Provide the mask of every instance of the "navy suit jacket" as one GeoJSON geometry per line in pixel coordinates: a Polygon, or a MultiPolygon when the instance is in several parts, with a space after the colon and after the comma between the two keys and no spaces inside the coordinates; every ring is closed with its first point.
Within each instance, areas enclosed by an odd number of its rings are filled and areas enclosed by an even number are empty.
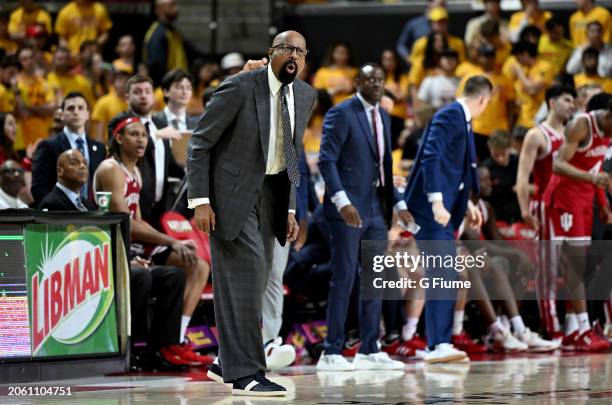
{"type": "Polygon", "coordinates": [[[440,109],[434,116],[426,128],[410,176],[404,197],[410,211],[415,217],[417,223],[422,227],[428,227],[431,231],[442,227],[435,222],[427,193],[442,192],[444,206],[451,215],[451,223],[454,229],[458,229],[464,217],[467,208],[467,204],[471,191],[479,192],[479,185],[477,171],[477,162],[474,143],[473,134],[468,133],[465,114],[461,105],[456,101],[440,109]]]}
{"type": "MultiPolygon", "coordinates": [[[[344,190],[352,205],[356,207],[362,219],[370,218],[371,212],[371,204],[377,189],[377,182],[379,178],[379,166],[373,134],[362,103],[356,95],[329,110],[324,119],[319,161],[320,172],[326,183],[326,190],[324,200],[324,210],[328,219],[343,220],[330,198],[339,191],[344,190]]],[[[383,121],[385,145],[384,160],[383,159],[385,182],[383,204],[384,215],[387,225],[391,224],[392,213],[394,204],[401,200],[401,196],[393,187],[391,144],[391,135],[390,131],[391,123],[390,116],[381,109],[380,113],[383,121]]]]}

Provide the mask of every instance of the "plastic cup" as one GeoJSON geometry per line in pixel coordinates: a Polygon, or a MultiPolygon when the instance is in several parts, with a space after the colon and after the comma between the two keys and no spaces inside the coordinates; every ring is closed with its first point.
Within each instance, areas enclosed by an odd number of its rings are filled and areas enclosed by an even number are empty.
{"type": "Polygon", "coordinates": [[[110,192],[96,192],[95,195],[96,204],[97,204],[99,208],[98,209],[103,212],[108,212],[110,208],[110,202],[112,193],[110,192]]]}

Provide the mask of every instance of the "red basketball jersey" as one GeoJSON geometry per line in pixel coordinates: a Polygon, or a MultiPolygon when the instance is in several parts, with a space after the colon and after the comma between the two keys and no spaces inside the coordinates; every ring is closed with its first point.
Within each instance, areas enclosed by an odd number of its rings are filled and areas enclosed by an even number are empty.
{"type": "MultiPolygon", "coordinates": [[[[574,209],[585,206],[592,207],[594,201],[595,189],[594,184],[574,179],[557,174],[553,174],[550,182],[547,187],[546,197],[551,196],[553,205],[557,207],[569,209],[574,209]]],[[[595,112],[591,112],[586,114],[581,114],[576,118],[586,118],[590,129],[590,133],[589,140],[587,144],[579,148],[569,162],[572,165],[577,168],[588,172],[592,174],[596,174],[600,172],[606,151],[610,143],[610,138],[605,137],[605,135],[598,126],[595,112]]]]}
{"type": "Polygon", "coordinates": [[[543,123],[537,127],[544,134],[547,144],[545,152],[536,157],[533,170],[533,176],[534,182],[537,187],[537,193],[533,196],[533,200],[541,200],[544,193],[553,173],[552,170],[553,160],[558,150],[563,142],[564,137],[552,128],[547,123],[543,123]]]}

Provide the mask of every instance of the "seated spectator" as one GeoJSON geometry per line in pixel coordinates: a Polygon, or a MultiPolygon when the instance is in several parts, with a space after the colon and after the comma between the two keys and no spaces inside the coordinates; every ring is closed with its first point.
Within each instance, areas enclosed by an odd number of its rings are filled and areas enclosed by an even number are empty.
{"type": "Polygon", "coordinates": [[[586,28],[589,23],[595,21],[599,23],[603,29],[603,39],[606,43],[610,41],[612,33],[612,19],[609,10],[603,7],[594,5],[595,0],[576,0],[578,10],[572,14],[569,21],[570,35],[571,39],[575,46],[582,46],[588,41],[587,38],[586,28]]]}
{"type": "Polygon", "coordinates": [[[519,107],[519,113],[517,123],[519,125],[530,128],[535,125],[535,116],[544,100],[545,93],[546,89],[552,84],[555,70],[549,63],[538,59],[537,46],[531,43],[525,42],[519,42],[513,47],[513,52],[517,60],[510,65],[504,67],[504,72],[509,71],[510,74],[509,79],[513,81],[519,107]]]}
{"type": "Polygon", "coordinates": [[[612,80],[608,77],[603,77],[598,74],[599,51],[595,48],[586,48],[582,54],[582,72],[574,76],[574,83],[576,88],[591,84],[597,84],[601,86],[604,92],[612,93],[612,80]]]}
{"type": "Polygon", "coordinates": [[[603,27],[598,21],[592,21],[587,26],[587,40],[585,44],[576,48],[567,63],[566,70],[568,74],[574,75],[580,73],[581,70],[582,54],[586,48],[594,48],[599,51],[598,74],[603,77],[612,77],[612,44],[605,42],[603,34],[603,27]]]}
{"type": "Polygon", "coordinates": [[[83,188],[87,183],[89,175],[87,162],[82,153],[74,149],[70,149],[63,152],[59,157],[57,161],[57,182],[54,187],[42,200],[39,206],[40,210],[59,211],[92,211],[96,209],[95,204],[89,200],[81,197],[83,188]]]}
{"type": "Polygon", "coordinates": [[[52,33],[51,16],[47,11],[34,0],[20,0],[21,6],[16,9],[11,13],[8,27],[8,31],[12,39],[16,41],[23,41],[26,37],[27,29],[41,23],[47,33],[52,33]]]}
{"type": "Polygon", "coordinates": [[[55,31],[59,37],[60,46],[69,48],[73,55],[77,55],[83,42],[87,40],[96,41],[100,46],[104,46],[109,36],[109,32],[112,26],[112,22],[104,4],[100,2],[91,0],[74,0],[67,4],[59,11],[55,24],[55,31]]]}
{"type": "Polygon", "coordinates": [[[522,146],[525,138],[529,129],[521,126],[515,126],[511,133],[511,140],[512,150],[518,154],[522,150],[522,146]]]}
{"type": "Polygon", "coordinates": [[[402,69],[398,55],[391,49],[387,49],[382,52],[380,64],[385,72],[386,77],[385,84],[385,90],[391,93],[391,94],[395,100],[394,106],[390,113],[394,117],[404,120],[407,114],[407,106],[409,79],[408,74],[402,69]]]}
{"type": "Polygon", "coordinates": [[[137,257],[132,260],[130,268],[130,292],[131,334],[132,342],[146,342],[145,350],[133,347],[131,353],[130,370],[139,371],[150,370],[173,371],[182,371],[193,363],[175,354],[180,351],[179,338],[181,319],[181,313],[186,281],[184,273],[179,268],[170,266],[152,266],[149,261],[137,257]],[[149,298],[156,298],[154,312],[150,314],[149,298]],[[151,314],[153,319],[148,319],[151,314]]]}
{"type": "Polygon", "coordinates": [[[89,109],[84,95],[80,93],[68,93],[62,103],[62,114],[65,125],[62,132],[53,138],[43,140],[37,147],[32,164],[32,195],[36,204],[40,203],[45,196],[53,189],[57,181],[57,172],[56,167],[58,158],[62,152],[71,149],[79,150],[87,161],[89,174],[88,180],[82,191],[82,198],[93,200],[90,187],[94,172],[107,155],[105,145],[90,138],[85,131],[85,126],[89,118],[89,109]]]}
{"type": "Polygon", "coordinates": [[[470,47],[479,35],[480,29],[483,23],[488,20],[499,22],[499,28],[501,39],[505,42],[509,41],[508,22],[501,17],[501,0],[483,0],[485,13],[480,16],[476,17],[469,20],[466,26],[464,40],[466,46],[470,47]]]}
{"type": "Polygon", "coordinates": [[[114,212],[122,212],[130,214],[130,227],[133,252],[158,265],[170,265],[180,267],[187,275],[187,279],[179,340],[182,345],[175,347],[174,354],[195,364],[212,363],[212,358],[197,355],[185,341],[185,334],[193,312],[199,301],[201,293],[207,282],[210,269],[207,263],[195,255],[195,246],[192,241],[182,242],[160,232],[143,220],[140,209],[142,178],[136,163],[144,157],[148,141],[148,137],[145,127],[139,118],[132,116],[120,116],[109,123],[112,134],[110,141],[110,157],[101,163],[95,174],[93,183],[95,191],[112,192],[110,210],[114,212]]]}
{"type": "Polygon", "coordinates": [[[422,83],[425,77],[431,76],[437,74],[441,55],[448,47],[448,42],[446,37],[443,33],[433,32],[427,37],[424,54],[422,58],[412,60],[411,67],[409,73],[409,92],[410,98],[413,102],[417,100],[417,96],[418,90],[422,83]]]}
{"type": "Polygon", "coordinates": [[[479,50],[481,46],[482,41],[478,40],[472,42],[472,44],[468,46],[466,51],[467,55],[466,60],[458,65],[455,71],[455,75],[461,80],[462,80],[468,76],[472,76],[483,70],[478,63],[479,50]]]}
{"type": "Polygon", "coordinates": [[[480,28],[481,45],[489,45],[495,49],[495,70],[500,72],[505,62],[511,54],[511,45],[502,39],[500,31],[500,25],[499,21],[493,20],[488,20],[483,23],[480,28]]]}
{"type": "Polygon", "coordinates": [[[24,47],[19,52],[20,72],[17,79],[16,106],[15,111],[16,115],[23,139],[23,142],[26,147],[31,144],[35,144],[38,140],[47,138],[51,127],[53,113],[57,107],[55,95],[51,86],[48,81],[37,73],[34,57],[34,50],[30,47],[24,47]]]}
{"type": "Polygon", "coordinates": [[[559,18],[553,17],[546,22],[546,33],[541,36],[538,45],[538,52],[541,60],[549,62],[555,69],[558,74],[565,70],[565,66],[573,51],[573,46],[572,42],[565,38],[565,30],[563,21],[559,18]]]}
{"type": "Polygon", "coordinates": [[[8,25],[9,21],[8,16],[4,14],[0,14],[0,50],[4,51],[4,53],[9,55],[17,53],[18,48],[18,43],[11,38],[8,31],[8,25]]]}
{"type": "Polygon", "coordinates": [[[245,63],[244,57],[240,53],[236,52],[232,52],[223,56],[220,62],[222,77],[225,78],[238,73],[242,70],[245,63]]]}
{"type": "Polygon", "coordinates": [[[193,95],[186,112],[190,115],[201,115],[204,110],[204,106],[202,103],[202,98],[205,90],[210,86],[218,85],[219,65],[215,63],[207,62],[200,62],[193,71],[195,78],[195,82],[193,95]]]}
{"type": "MultiPolygon", "coordinates": [[[[477,155],[480,161],[484,160],[489,157],[489,150],[487,144],[487,140],[495,131],[500,130],[509,131],[513,124],[514,116],[514,102],[516,98],[514,89],[512,83],[502,74],[495,69],[496,53],[494,48],[487,44],[483,44],[479,49],[479,54],[478,61],[480,68],[474,74],[483,74],[493,83],[493,89],[489,103],[480,116],[472,120],[472,128],[474,132],[474,136],[477,155]]],[[[473,74],[464,77],[458,88],[457,95],[462,94],[465,83],[473,74]]]]}
{"type": "Polygon", "coordinates": [[[456,93],[459,82],[458,78],[453,74],[458,63],[458,55],[456,51],[450,49],[445,51],[441,55],[439,73],[434,76],[430,76],[425,78],[419,89],[418,96],[418,101],[439,108],[453,101],[456,93]]]}
{"type": "Polygon", "coordinates": [[[127,81],[130,76],[126,71],[119,70],[112,73],[113,78],[111,87],[109,93],[98,99],[94,105],[91,117],[91,135],[93,139],[100,141],[106,144],[108,141],[107,127],[112,118],[124,112],[128,111],[128,105],[126,98],[125,86],[127,81]]]}
{"type": "Polygon", "coordinates": [[[329,47],[323,62],[322,67],[318,69],[313,78],[313,86],[317,89],[322,89],[327,91],[331,96],[334,105],[350,97],[354,92],[354,80],[357,75],[358,70],[354,66],[352,51],[350,45],[344,42],[338,42],[329,47]]]}
{"type": "Polygon", "coordinates": [[[17,159],[16,153],[14,152],[13,148],[17,132],[17,126],[15,118],[13,114],[9,113],[0,112],[0,164],[9,159],[17,159]]]}
{"type": "Polygon", "coordinates": [[[424,130],[436,111],[435,107],[423,105],[416,109],[415,114],[415,127],[405,135],[405,141],[401,135],[401,139],[399,143],[402,145],[402,169],[409,171],[416,156],[424,130]]]}
{"type": "Polygon", "coordinates": [[[92,106],[95,100],[91,85],[83,75],[71,72],[72,64],[70,50],[64,47],[59,47],[56,51],[53,57],[53,71],[47,75],[47,81],[54,91],[57,100],[63,100],[66,95],[73,92],[78,92],[83,94],[87,101],[92,106]]]}
{"type": "Polygon", "coordinates": [[[199,121],[199,116],[187,116],[187,106],[193,95],[193,82],[191,76],[186,72],[180,69],[175,69],[166,73],[162,79],[161,85],[164,95],[164,99],[166,106],[162,112],[154,114],[153,119],[157,128],[164,128],[170,126],[182,133],[193,130],[199,121]]]}
{"type": "Polygon", "coordinates": [[[25,209],[29,207],[18,197],[25,185],[24,171],[16,161],[12,160],[6,160],[0,167],[0,209],[25,209]]]}
{"type": "Polygon", "coordinates": [[[427,7],[424,14],[419,16],[414,17],[405,24],[399,37],[396,46],[397,52],[405,62],[409,62],[410,55],[414,42],[420,38],[429,35],[431,31],[431,25],[429,19],[429,13],[432,8],[444,8],[446,4],[445,0],[427,0],[427,7]]]}
{"type": "Polygon", "coordinates": [[[518,42],[522,29],[529,25],[534,25],[541,31],[545,31],[545,24],[553,15],[548,11],[541,11],[539,4],[539,0],[521,0],[522,7],[522,11],[519,11],[512,14],[509,24],[510,36],[510,40],[513,42],[518,42]]]}
{"type": "Polygon", "coordinates": [[[124,35],[119,38],[115,51],[119,57],[113,61],[113,66],[116,71],[125,71],[131,75],[134,73],[135,61],[134,54],[135,56],[135,49],[134,38],[130,35],[124,35]]]}
{"type": "Polygon", "coordinates": [[[14,92],[12,90],[20,71],[20,65],[16,56],[5,56],[1,59],[0,66],[0,112],[8,112],[15,113],[15,103],[16,101],[14,92]]]}
{"type": "Polygon", "coordinates": [[[317,164],[320,147],[323,123],[323,118],[327,112],[332,106],[332,100],[328,93],[324,90],[317,90],[317,95],[311,116],[304,134],[303,139],[304,148],[310,170],[318,173],[318,168],[317,164]]]}
{"type": "Polygon", "coordinates": [[[510,224],[522,220],[516,194],[513,188],[516,183],[516,179],[518,171],[518,156],[511,153],[511,142],[508,133],[504,131],[499,131],[491,135],[487,143],[489,147],[491,157],[485,160],[482,165],[488,169],[490,174],[492,185],[492,191],[486,200],[492,205],[496,218],[510,224]]]}

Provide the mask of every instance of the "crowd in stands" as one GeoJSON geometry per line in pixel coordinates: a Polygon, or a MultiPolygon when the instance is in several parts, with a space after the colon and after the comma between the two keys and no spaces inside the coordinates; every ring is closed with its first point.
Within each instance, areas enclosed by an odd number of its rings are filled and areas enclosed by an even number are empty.
{"type": "MultiPolygon", "coordinates": [[[[112,192],[111,210],[130,214],[132,246],[132,331],[136,340],[153,336],[148,352],[138,359],[142,367],[171,368],[211,363],[213,358],[195,353],[184,334],[210,277],[210,258],[201,257],[195,243],[176,240],[162,231],[161,217],[172,209],[191,219],[184,190],[185,158],[188,139],[215,88],[228,76],[240,72],[246,63],[242,55],[231,52],[218,61],[202,59],[174,25],[179,11],[175,0],[155,1],[155,19],[139,45],[130,34],[119,37],[115,44],[108,43],[114,23],[103,2],[80,0],[69,1],[54,18],[35,0],[22,0],[18,8],[0,16],[0,209],[38,208],[53,211],[94,211],[95,191],[112,192]],[[149,296],[159,297],[151,328],[157,332],[147,333],[146,304],[149,296]],[[103,50],[115,49],[115,60],[103,60],[103,50]]],[[[381,49],[379,63],[386,75],[385,92],[381,105],[391,116],[395,186],[404,188],[424,130],[435,111],[459,96],[467,80],[478,73],[488,77],[495,88],[486,111],[472,122],[483,188],[475,200],[488,215],[482,230],[485,239],[501,239],[512,225],[526,220],[519,202],[516,187],[522,146],[528,130],[542,123],[558,107],[553,103],[559,96],[571,95],[572,113],[586,112],[589,101],[598,93],[612,93],[612,19],[609,11],[590,0],[578,0],[568,25],[552,12],[541,9],[537,0],[521,0],[522,9],[504,20],[499,0],[484,0],[484,13],[468,21],[463,39],[449,34],[450,16],[444,0],[428,0],[425,13],[408,21],[399,35],[395,49],[381,49]]],[[[325,301],[331,272],[329,231],[320,204],[325,188],[317,165],[325,114],[330,108],[355,94],[355,79],[358,73],[349,40],[331,43],[323,61],[308,60],[301,77],[317,89],[317,102],[303,140],[309,191],[307,215],[302,215],[301,233],[290,254],[285,275],[292,303],[325,301]]],[[[467,300],[458,300],[452,342],[469,352],[547,350],[558,347],[526,328],[513,296],[499,313],[484,299],[479,310],[493,329],[487,330],[486,347],[473,341],[462,328],[467,300]]],[[[412,356],[425,345],[418,332],[423,299],[384,303],[385,329],[382,349],[393,355],[412,356]]],[[[358,347],[355,300],[346,327],[350,330],[343,354],[353,355],[358,347]]],[[[494,259],[497,269],[528,261],[523,255],[499,253],[494,259]]],[[[605,336],[612,340],[612,308],[606,308],[605,336]]],[[[553,340],[560,330],[534,326],[553,340]]],[[[566,334],[574,332],[575,318],[566,321],[566,334]]],[[[399,239],[402,230],[394,226],[389,239],[399,239]]],[[[286,323],[297,321],[286,315],[286,323]]]]}

